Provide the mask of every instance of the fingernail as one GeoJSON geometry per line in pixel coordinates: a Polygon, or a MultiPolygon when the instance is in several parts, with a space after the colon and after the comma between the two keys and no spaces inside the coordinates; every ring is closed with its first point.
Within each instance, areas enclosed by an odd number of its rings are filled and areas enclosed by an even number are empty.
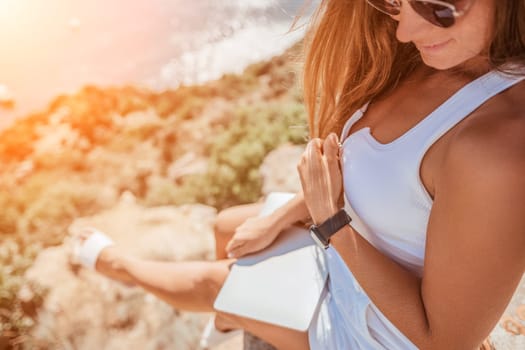
{"type": "Polygon", "coordinates": [[[233,253],[229,253],[228,252],[227,257],[231,259],[232,258],[234,258],[234,254],[233,253]]]}

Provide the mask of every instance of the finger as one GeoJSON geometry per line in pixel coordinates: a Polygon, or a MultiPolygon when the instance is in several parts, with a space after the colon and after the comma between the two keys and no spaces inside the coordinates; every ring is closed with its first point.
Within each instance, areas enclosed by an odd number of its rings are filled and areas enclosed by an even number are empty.
{"type": "Polygon", "coordinates": [[[233,251],[239,247],[243,245],[244,241],[241,241],[237,239],[233,238],[227,244],[225,249],[227,253],[229,253],[233,251]]]}
{"type": "Polygon", "coordinates": [[[330,147],[333,147],[337,149],[340,147],[339,137],[335,133],[331,133],[327,138],[325,141],[327,141],[328,144],[330,144],[330,147]]]}
{"type": "Polygon", "coordinates": [[[311,143],[317,147],[321,147],[323,141],[321,141],[323,140],[319,138],[315,138],[311,140],[311,143]]]}
{"type": "Polygon", "coordinates": [[[313,156],[320,155],[322,148],[322,140],[318,138],[315,138],[310,141],[307,145],[304,153],[303,154],[304,157],[305,155],[307,159],[312,159],[313,156]]]}
{"type": "Polygon", "coordinates": [[[239,246],[233,250],[229,256],[231,258],[239,258],[244,256],[255,252],[259,250],[256,246],[254,246],[253,242],[247,241],[249,242],[247,242],[241,246],[239,246]]]}
{"type": "Polygon", "coordinates": [[[323,140],[319,139],[321,138],[316,138],[311,141],[312,145],[312,147],[313,151],[321,153],[322,152],[323,140]]]}
{"type": "Polygon", "coordinates": [[[322,140],[316,139],[311,141],[307,148],[307,156],[304,161],[303,168],[303,172],[311,174],[316,174],[319,169],[319,167],[322,157],[321,150],[322,146],[322,140]]]}
{"type": "Polygon", "coordinates": [[[314,141],[309,149],[309,157],[307,162],[305,165],[305,169],[310,175],[311,180],[313,181],[312,186],[323,186],[322,176],[326,168],[325,160],[322,153],[322,148],[323,140],[317,139],[312,141],[314,141]]]}
{"type": "Polygon", "coordinates": [[[240,245],[242,246],[237,246],[227,253],[228,258],[238,258],[243,256],[248,253],[248,249],[247,249],[246,245],[240,245]]]}
{"type": "Polygon", "coordinates": [[[298,172],[300,181],[301,183],[301,187],[303,191],[303,194],[306,190],[306,186],[307,180],[306,176],[304,172],[304,164],[301,162],[297,167],[298,172]]]}
{"type": "Polygon", "coordinates": [[[332,133],[324,140],[323,147],[323,153],[327,158],[330,162],[337,160],[339,151],[338,139],[336,135],[332,133]]]}
{"type": "Polygon", "coordinates": [[[304,171],[305,170],[306,170],[308,164],[313,160],[321,156],[322,140],[317,138],[310,140],[306,146],[304,152],[303,152],[298,165],[298,168],[302,167],[304,171]]]}
{"type": "Polygon", "coordinates": [[[296,167],[302,184],[304,185],[305,180],[306,180],[305,176],[307,169],[308,160],[311,146],[308,143],[296,167]]]}

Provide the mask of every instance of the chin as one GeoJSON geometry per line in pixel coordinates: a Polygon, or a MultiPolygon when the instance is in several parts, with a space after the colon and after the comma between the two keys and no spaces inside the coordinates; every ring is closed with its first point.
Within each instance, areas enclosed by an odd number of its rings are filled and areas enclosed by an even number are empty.
{"type": "Polygon", "coordinates": [[[426,65],[437,70],[446,70],[454,68],[459,68],[466,71],[478,71],[483,72],[490,68],[486,55],[479,54],[474,56],[469,54],[455,54],[443,52],[435,55],[420,53],[421,58],[425,65],[426,65]]]}
{"type": "Polygon", "coordinates": [[[461,64],[463,62],[453,62],[449,60],[445,59],[440,59],[432,57],[433,58],[426,57],[422,55],[421,57],[424,64],[428,66],[437,70],[447,70],[457,66],[461,64]]]}
{"type": "Polygon", "coordinates": [[[488,72],[490,69],[490,65],[487,59],[482,57],[475,57],[462,60],[453,60],[449,58],[443,58],[439,59],[436,57],[426,57],[421,54],[421,58],[424,64],[428,66],[437,70],[441,70],[458,69],[464,72],[468,72],[475,75],[479,75],[488,72]]]}

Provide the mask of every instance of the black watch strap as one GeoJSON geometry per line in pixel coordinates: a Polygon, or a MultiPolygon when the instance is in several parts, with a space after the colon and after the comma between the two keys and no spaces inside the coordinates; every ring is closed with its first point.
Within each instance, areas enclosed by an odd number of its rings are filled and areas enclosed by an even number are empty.
{"type": "Polygon", "coordinates": [[[330,238],[342,228],[346,225],[350,223],[352,219],[349,216],[344,209],[340,209],[336,214],[319,225],[311,225],[310,230],[312,237],[317,243],[324,248],[326,248],[329,246],[330,238]]]}

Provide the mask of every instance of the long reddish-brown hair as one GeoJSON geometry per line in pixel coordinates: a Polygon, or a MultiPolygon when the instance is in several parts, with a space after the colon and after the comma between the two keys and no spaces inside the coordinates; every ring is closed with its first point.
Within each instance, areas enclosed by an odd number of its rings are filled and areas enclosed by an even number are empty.
{"type": "MultiPolygon", "coordinates": [[[[366,0],[322,0],[312,19],[305,43],[306,50],[303,81],[304,98],[309,117],[310,137],[325,137],[331,132],[339,132],[348,116],[374,97],[393,88],[421,62],[419,54],[414,45],[399,42],[395,37],[396,23],[367,4],[366,0]]],[[[495,0],[496,4],[494,35],[489,50],[488,59],[493,68],[503,70],[506,63],[516,63],[521,67],[525,66],[525,0],[495,0]]]]}

